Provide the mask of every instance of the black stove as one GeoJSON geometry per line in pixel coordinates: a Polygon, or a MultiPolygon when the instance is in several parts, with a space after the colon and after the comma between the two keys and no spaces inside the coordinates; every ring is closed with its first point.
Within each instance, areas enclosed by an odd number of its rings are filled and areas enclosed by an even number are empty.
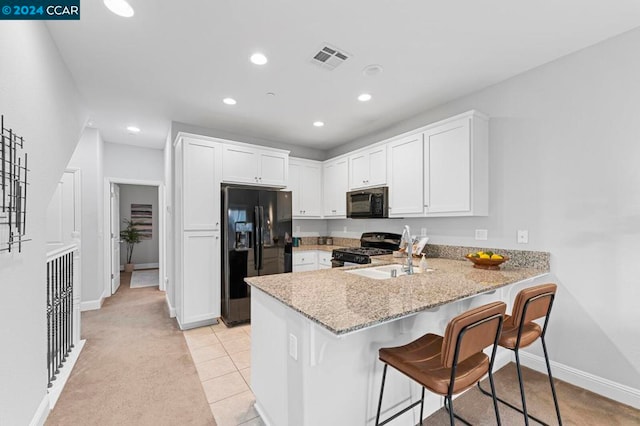
{"type": "Polygon", "coordinates": [[[366,264],[371,263],[371,256],[387,255],[398,249],[402,235],[397,234],[378,232],[371,232],[369,233],[363,233],[360,240],[362,247],[351,247],[336,249],[332,251],[332,267],[339,267],[344,266],[344,263],[366,264]]]}

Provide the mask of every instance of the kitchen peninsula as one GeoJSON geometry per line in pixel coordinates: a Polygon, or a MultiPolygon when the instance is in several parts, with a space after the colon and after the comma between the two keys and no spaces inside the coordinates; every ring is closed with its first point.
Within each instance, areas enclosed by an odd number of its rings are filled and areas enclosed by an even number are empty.
{"type": "MultiPolygon", "coordinates": [[[[448,321],[457,314],[476,306],[498,300],[509,303],[521,288],[550,280],[547,268],[511,267],[507,264],[498,271],[474,269],[471,262],[433,257],[429,262],[430,272],[385,279],[375,279],[354,273],[352,268],[337,268],[306,272],[246,278],[252,289],[252,362],[251,381],[256,400],[256,407],[266,424],[273,426],[298,425],[370,425],[374,423],[383,365],[377,359],[378,348],[404,344],[428,332],[442,334],[448,321]]],[[[395,371],[388,374],[382,413],[419,397],[420,388],[395,371]]],[[[427,392],[425,399],[425,416],[441,407],[441,398],[427,392]]],[[[419,422],[417,409],[398,418],[394,424],[410,426],[419,422]]],[[[509,361],[509,354],[505,352],[496,360],[498,368],[509,361]]],[[[382,263],[399,263],[403,260],[380,256],[382,263]]]]}

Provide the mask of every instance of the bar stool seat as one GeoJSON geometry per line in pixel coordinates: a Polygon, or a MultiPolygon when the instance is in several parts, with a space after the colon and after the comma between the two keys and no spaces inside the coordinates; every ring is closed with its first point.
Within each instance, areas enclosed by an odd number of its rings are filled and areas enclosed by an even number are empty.
{"type": "Polygon", "coordinates": [[[420,404],[420,421],[422,421],[425,388],[445,397],[445,407],[449,410],[450,424],[454,426],[454,417],[468,423],[453,412],[453,395],[470,388],[480,381],[484,375],[488,373],[492,390],[494,408],[498,425],[500,421],[492,373],[493,364],[506,306],[503,302],[493,302],[465,312],[452,319],[447,326],[444,336],[427,334],[405,345],[379,349],[379,358],[384,364],[381,388],[376,418],[376,425],[382,426],[420,404]],[[422,386],[422,395],[420,400],[412,403],[380,423],[380,417],[387,369],[390,365],[422,386]],[[482,350],[493,345],[491,357],[487,356],[482,350]]]}
{"type": "MultiPolygon", "coordinates": [[[[514,318],[508,315],[505,315],[502,332],[499,342],[500,346],[510,349],[514,349],[517,344],[519,327],[514,318]]],[[[521,336],[520,345],[522,347],[528,346],[540,337],[542,330],[538,323],[530,322],[523,325],[521,336]]]]}
{"type": "MultiPolygon", "coordinates": [[[[448,368],[442,365],[441,356],[443,337],[435,334],[428,334],[406,345],[397,347],[379,349],[379,359],[408,376],[435,393],[446,395],[449,390],[452,368],[448,368]]],[[[487,355],[482,352],[471,356],[458,364],[456,374],[457,378],[454,383],[453,394],[457,394],[473,386],[487,373],[490,361],[487,355]]]]}

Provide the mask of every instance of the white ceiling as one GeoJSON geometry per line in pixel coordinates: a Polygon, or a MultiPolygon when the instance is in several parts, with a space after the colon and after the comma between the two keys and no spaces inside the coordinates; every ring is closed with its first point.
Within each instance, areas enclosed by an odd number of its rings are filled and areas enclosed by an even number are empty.
{"type": "Polygon", "coordinates": [[[379,130],[432,107],[480,89],[640,25],[640,2],[636,0],[455,0],[330,0],[316,1],[294,0],[221,0],[157,1],[129,0],[135,11],[134,18],[121,18],[109,12],[100,0],[82,2],[81,21],[51,21],[47,25],[91,112],[93,121],[107,142],[162,148],[172,120],[227,132],[325,150],[379,130]],[[312,64],[309,60],[324,42],[348,51],[353,56],[332,72],[312,64]],[[247,60],[255,50],[267,54],[269,63],[259,68],[247,60]],[[373,78],[361,72],[369,64],[381,64],[385,70],[373,78]],[[357,96],[366,91],[374,97],[369,103],[357,102],[357,96]],[[134,137],[124,129],[131,123],[143,130],[134,137]],[[239,101],[232,108],[221,102],[227,95],[239,101]],[[317,119],[327,123],[322,129],[311,126],[317,119]]]}

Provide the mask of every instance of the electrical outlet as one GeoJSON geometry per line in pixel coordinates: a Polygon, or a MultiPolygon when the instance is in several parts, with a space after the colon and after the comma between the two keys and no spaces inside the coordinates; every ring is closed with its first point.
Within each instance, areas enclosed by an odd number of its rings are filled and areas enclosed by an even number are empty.
{"type": "Polygon", "coordinates": [[[517,243],[523,244],[527,244],[528,242],[528,230],[518,230],[517,233],[517,243]]]}
{"type": "Polygon", "coordinates": [[[426,236],[427,234],[427,228],[423,227],[421,229],[421,236],[426,236]]]}
{"type": "Polygon", "coordinates": [[[347,226],[344,226],[343,228],[343,232],[346,233],[347,231],[347,226]]]}
{"type": "Polygon", "coordinates": [[[290,333],[289,336],[289,354],[293,359],[297,361],[298,357],[297,337],[294,335],[290,333]]]}
{"type": "Polygon", "coordinates": [[[300,228],[301,230],[300,226],[296,226],[295,229],[296,227],[296,234],[299,234],[300,232],[300,228]]]}
{"type": "Polygon", "coordinates": [[[488,238],[488,230],[484,229],[476,229],[475,232],[475,239],[478,240],[487,240],[488,238]]]}

